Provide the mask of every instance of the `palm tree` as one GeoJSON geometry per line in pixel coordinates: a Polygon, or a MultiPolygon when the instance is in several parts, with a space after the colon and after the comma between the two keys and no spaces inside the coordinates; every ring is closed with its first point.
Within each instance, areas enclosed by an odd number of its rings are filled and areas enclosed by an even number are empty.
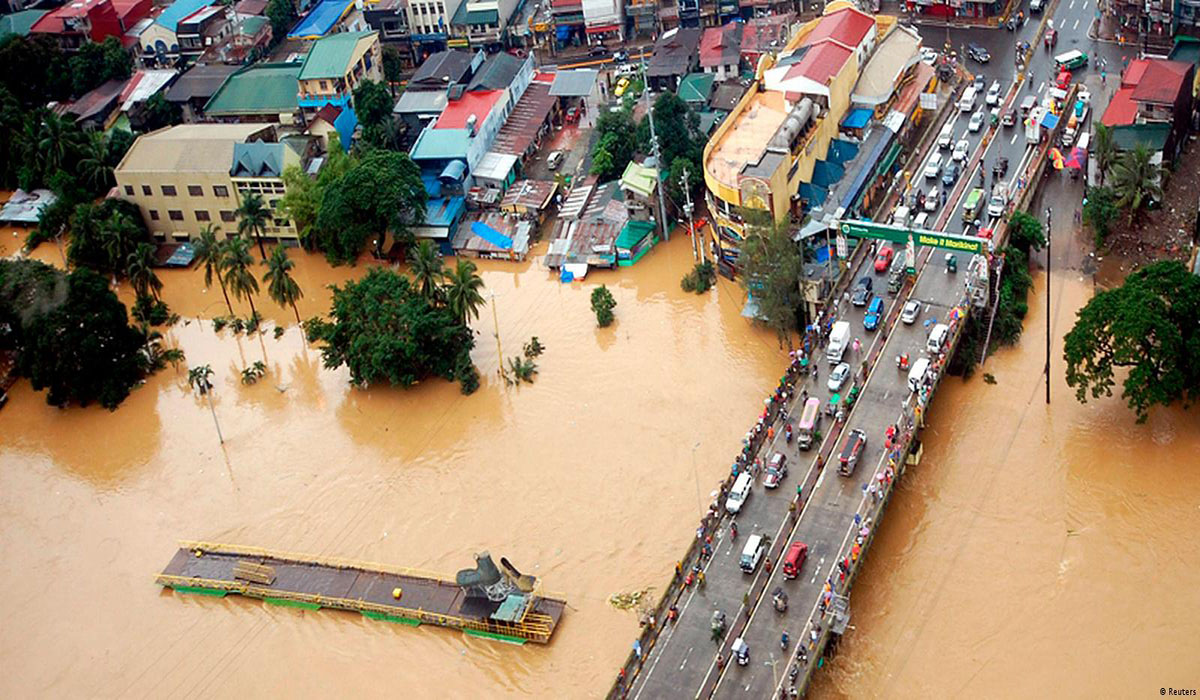
{"type": "Polygon", "coordinates": [[[260,194],[251,192],[244,195],[236,211],[239,217],[238,230],[239,234],[251,233],[257,242],[262,258],[267,259],[261,236],[265,231],[268,222],[271,216],[271,212],[260,194]]]}
{"type": "Polygon", "coordinates": [[[73,125],[54,114],[47,112],[42,120],[37,146],[38,152],[46,173],[51,174],[61,169],[65,163],[68,154],[75,144],[78,133],[72,130],[73,125]]]}
{"type": "Polygon", "coordinates": [[[290,272],[294,267],[294,262],[289,259],[283,246],[277,245],[273,250],[272,255],[265,262],[268,268],[262,279],[267,285],[268,296],[281,306],[292,306],[298,323],[302,323],[295,302],[304,296],[297,282],[291,276],[290,272]]]}
{"type": "Polygon", "coordinates": [[[416,247],[411,249],[409,255],[412,273],[422,295],[429,301],[434,301],[438,288],[438,283],[443,277],[444,262],[442,256],[429,239],[422,239],[416,247]]]}
{"type": "Polygon", "coordinates": [[[1163,169],[1160,165],[1150,162],[1153,156],[1146,146],[1139,144],[1134,150],[1123,152],[1112,166],[1113,189],[1117,197],[1117,207],[1129,211],[1129,224],[1133,222],[1135,215],[1153,199],[1161,201],[1163,194],[1162,181],[1163,169]]]}
{"type": "Polygon", "coordinates": [[[259,291],[258,283],[252,272],[253,262],[248,241],[239,235],[226,240],[224,244],[225,252],[223,262],[223,268],[224,278],[229,288],[239,300],[245,298],[249,303],[252,313],[251,318],[257,318],[257,313],[253,303],[253,295],[259,291]]]}
{"type": "Polygon", "coordinates": [[[126,274],[138,296],[152,296],[156,302],[160,300],[160,293],[164,285],[153,269],[154,259],[154,247],[148,243],[140,243],[134,251],[127,256],[126,274]]]}
{"type": "Polygon", "coordinates": [[[1106,125],[1099,123],[1095,125],[1094,141],[1092,143],[1092,150],[1095,156],[1100,180],[1100,186],[1104,186],[1105,180],[1117,157],[1117,152],[1111,129],[1106,125]]]}
{"type": "Polygon", "coordinates": [[[190,388],[199,391],[200,394],[206,397],[212,414],[220,442],[223,444],[223,438],[215,412],[211,397],[213,386],[209,378],[213,375],[213,371],[208,364],[188,369],[188,384],[190,388]]]}
{"type": "Polygon", "coordinates": [[[204,278],[206,287],[210,287],[215,272],[231,317],[234,315],[222,273],[225,249],[217,239],[216,235],[220,228],[210,223],[201,230],[197,238],[193,240],[194,257],[198,264],[204,267],[205,274],[204,278]]]}
{"type": "Polygon", "coordinates": [[[98,190],[107,189],[112,181],[112,168],[106,163],[108,146],[104,133],[97,131],[93,131],[86,134],[81,149],[81,158],[78,164],[78,169],[84,181],[93,186],[98,190]]]}
{"type": "Polygon", "coordinates": [[[479,308],[483,306],[484,300],[480,292],[484,285],[482,278],[476,272],[476,265],[469,260],[459,259],[454,270],[445,273],[447,299],[450,310],[461,323],[466,327],[470,317],[478,318],[479,308]]]}

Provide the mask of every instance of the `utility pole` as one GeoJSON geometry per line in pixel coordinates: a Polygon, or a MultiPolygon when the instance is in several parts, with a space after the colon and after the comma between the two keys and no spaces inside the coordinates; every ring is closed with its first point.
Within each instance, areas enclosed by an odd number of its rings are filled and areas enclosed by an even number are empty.
{"type": "MultiPolygon", "coordinates": [[[[640,59],[643,85],[643,99],[647,112],[646,116],[649,123],[651,138],[651,148],[659,173],[667,169],[661,158],[659,146],[656,135],[652,113],[652,107],[649,101],[649,87],[644,52],[640,59]]],[[[656,187],[658,203],[659,224],[662,228],[664,242],[669,240],[669,231],[665,215],[664,196],[661,177],[656,177],[656,187]]]]}
{"type": "Polygon", "coordinates": [[[493,314],[494,325],[498,356],[499,365],[498,369],[498,373],[503,379],[504,373],[503,359],[498,322],[498,317],[495,302],[496,294],[491,291],[490,297],[493,314]]]}
{"type": "Polygon", "coordinates": [[[685,166],[679,183],[685,194],[685,202],[684,211],[688,218],[690,235],[692,239],[692,243],[694,260],[699,261],[702,257],[702,247],[697,244],[697,233],[694,227],[693,216],[694,208],[690,196],[690,190],[689,186],[690,172],[685,166]]]}
{"type": "Polygon", "coordinates": [[[1051,230],[1052,208],[1046,207],[1046,248],[1047,252],[1046,271],[1047,276],[1046,285],[1046,348],[1045,363],[1046,385],[1046,404],[1050,405],[1050,384],[1051,380],[1050,367],[1051,326],[1050,305],[1051,246],[1051,230]]]}

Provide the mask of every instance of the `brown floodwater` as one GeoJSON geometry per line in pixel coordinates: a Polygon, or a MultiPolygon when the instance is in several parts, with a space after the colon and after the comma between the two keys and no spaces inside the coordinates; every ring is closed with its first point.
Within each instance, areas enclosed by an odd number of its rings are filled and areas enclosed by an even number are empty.
{"type": "Polygon", "coordinates": [[[982,370],[995,376],[996,385],[985,384],[979,372],[970,382],[949,381],[939,390],[926,434],[922,464],[909,470],[890,506],[852,598],[852,626],[827,672],[817,676],[813,697],[1158,697],[1160,687],[1195,688],[1200,680],[1200,597],[1195,586],[1200,557],[1200,422],[1195,409],[1155,409],[1148,423],[1140,426],[1118,397],[1079,403],[1063,378],[1062,337],[1094,290],[1078,245],[1059,261],[1057,241],[1052,293],[1052,404],[1045,405],[1045,273],[1037,271],[1022,343],[991,356],[982,370]]]}
{"type": "MultiPolygon", "coordinates": [[[[433,379],[413,389],[349,389],[346,370],[324,370],[318,351],[305,347],[292,314],[261,295],[256,306],[287,333],[250,338],[212,331],[211,317],[226,313],[220,289],[205,290],[197,271],[164,271],[165,299],[185,320],[165,333],[193,365],[210,364],[215,372],[215,409],[227,442],[219,446],[208,406],[187,389],[185,368],[159,372],[113,413],[98,408],[55,410],[21,381],[0,416],[0,560],[4,560],[0,690],[4,696],[201,697],[243,695],[339,696],[404,694],[412,697],[595,696],[604,693],[637,634],[636,614],[609,606],[607,597],[665,582],[701,511],[786,362],[773,337],[739,317],[742,294],[727,280],[705,295],[684,294],[678,282],[692,264],[689,242],[682,236],[655,249],[634,267],[592,274],[585,281],[562,286],[534,259],[523,264],[479,263],[495,302],[504,354],[512,357],[535,334],[546,347],[535,383],[508,388],[500,381],[491,307],[473,325],[479,337],[473,356],[485,378],[480,392],[464,398],[456,385],[433,379]],[[473,565],[471,554],[485,549],[542,578],[546,589],[565,593],[571,606],[551,645],[518,647],[469,639],[456,632],[379,623],[348,614],[276,608],[251,600],[190,597],[160,590],[152,578],[173,555],[178,539],[196,539],[366,560],[448,573],[473,565]],[[618,302],[614,326],[598,330],[589,307],[590,290],[606,282],[618,302]],[[268,375],[253,387],[240,384],[240,370],[263,359],[268,375]]],[[[328,310],[328,285],[363,275],[366,265],[330,269],[322,259],[295,252],[304,317],[328,310]]],[[[52,263],[60,259],[55,245],[46,244],[34,256],[52,263]]],[[[5,255],[19,243],[4,231],[5,255]]]]}

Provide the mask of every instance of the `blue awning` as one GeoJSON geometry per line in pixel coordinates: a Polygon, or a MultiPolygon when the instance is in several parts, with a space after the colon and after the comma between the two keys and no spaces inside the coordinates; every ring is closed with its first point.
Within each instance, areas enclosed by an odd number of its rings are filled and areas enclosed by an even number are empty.
{"type": "Polygon", "coordinates": [[[840,164],[843,164],[853,159],[857,154],[859,150],[859,145],[842,139],[835,138],[831,141],[824,160],[840,164]]]}
{"type": "Polygon", "coordinates": [[[827,189],[837,182],[841,180],[845,173],[845,168],[841,165],[831,162],[823,160],[818,160],[814,165],[814,167],[811,179],[812,184],[827,189]]]}
{"type": "Polygon", "coordinates": [[[513,245],[512,239],[502,234],[484,223],[476,221],[471,224],[471,232],[475,235],[500,248],[505,249],[512,249],[513,245]]]}
{"type": "Polygon", "coordinates": [[[571,26],[561,26],[556,27],[557,39],[561,41],[564,41],[570,38],[571,32],[571,26]]]}
{"type": "Polygon", "coordinates": [[[866,126],[869,122],[873,114],[872,110],[868,108],[856,108],[849,113],[842,121],[841,126],[847,128],[860,129],[866,126]]]}
{"type": "Polygon", "coordinates": [[[842,201],[837,204],[848,212],[857,200],[869,178],[875,175],[877,165],[891,144],[894,134],[889,130],[884,130],[888,138],[881,138],[878,142],[862,161],[849,164],[857,169],[851,186],[844,196],[842,201]]]}
{"type": "Polygon", "coordinates": [[[464,161],[455,159],[449,162],[445,167],[439,177],[441,181],[460,182],[464,179],[467,165],[464,161]]]}
{"type": "Polygon", "coordinates": [[[1042,127],[1048,129],[1053,129],[1058,125],[1059,117],[1049,112],[1046,112],[1043,117],[1041,124],[1042,127]]]}

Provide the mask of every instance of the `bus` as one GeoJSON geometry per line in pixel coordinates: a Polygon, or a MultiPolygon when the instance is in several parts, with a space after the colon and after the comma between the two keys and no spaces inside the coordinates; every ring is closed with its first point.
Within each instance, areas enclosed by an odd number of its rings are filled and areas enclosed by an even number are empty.
{"type": "Polygon", "coordinates": [[[814,433],[819,426],[820,418],[820,402],[816,397],[811,397],[805,402],[798,427],[798,441],[800,450],[809,450],[814,442],[814,433]]]}

